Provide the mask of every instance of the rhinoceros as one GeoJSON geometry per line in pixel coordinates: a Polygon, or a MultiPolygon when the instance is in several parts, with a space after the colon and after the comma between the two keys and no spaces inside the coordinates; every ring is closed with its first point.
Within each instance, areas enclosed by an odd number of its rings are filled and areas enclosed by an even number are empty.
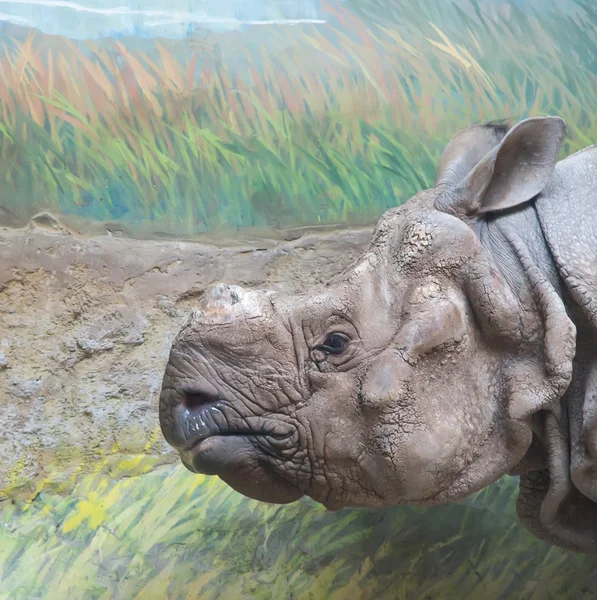
{"type": "Polygon", "coordinates": [[[519,476],[518,519],[537,539],[578,552],[597,552],[597,147],[591,147],[558,161],[567,123],[554,116],[525,119],[510,127],[501,123],[476,124],[457,133],[442,153],[435,185],[381,216],[367,250],[340,275],[298,296],[219,283],[208,288],[176,337],[165,369],[159,412],[163,435],[190,471],[217,476],[240,493],[263,502],[290,503],[306,494],[332,511],[345,507],[383,507],[400,504],[425,506],[459,501],[507,475],[519,476]]]}

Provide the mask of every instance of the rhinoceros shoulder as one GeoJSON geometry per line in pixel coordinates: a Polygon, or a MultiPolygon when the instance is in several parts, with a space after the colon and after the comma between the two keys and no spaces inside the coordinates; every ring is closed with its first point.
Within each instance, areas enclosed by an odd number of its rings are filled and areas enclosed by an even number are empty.
{"type": "MultiPolygon", "coordinates": [[[[595,542],[597,534],[597,357],[594,341],[597,337],[597,145],[584,149],[559,162],[549,185],[535,200],[535,206],[544,235],[559,272],[572,300],[588,320],[577,319],[577,362],[571,383],[566,394],[570,459],[569,476],[575,490],[569,493],[567,517],[561,517],[560,529],[579,533],[595,542]],[[578,515],[576,522],[568,516],[578,515]]],[[[538,485],[536,480],[521,485],[523,495],[538,485]]],[[[577,315],[577,310],[570,310],[570,315],[577,315]]]]}

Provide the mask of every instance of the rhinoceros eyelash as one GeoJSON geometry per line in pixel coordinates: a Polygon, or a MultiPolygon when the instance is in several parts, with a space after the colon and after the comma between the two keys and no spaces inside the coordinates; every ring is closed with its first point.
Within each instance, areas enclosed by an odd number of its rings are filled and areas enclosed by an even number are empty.
{"type": "Polygon", "coordinates": [[[318,345],[313,346],[312,351],[313,352],[317,351],[321,351],[325,353],[326,354],[333,354],[335,353],[335,349],[333,347],[320,344],[318,345]]]}

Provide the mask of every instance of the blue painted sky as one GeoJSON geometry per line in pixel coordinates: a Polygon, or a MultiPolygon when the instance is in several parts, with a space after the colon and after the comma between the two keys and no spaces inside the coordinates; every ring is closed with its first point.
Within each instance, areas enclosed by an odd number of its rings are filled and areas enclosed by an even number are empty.
{"type": "Polygon", "coordinates": [[[207,27],[216,31],[222,31],[266,24],[320,23],[325,22],[318,9],[319,0],[145,0],[141,1],[127,0],[0,0],[0,21],[7,21],[20,25],[38,28],[45,33],[62,35],[75,39],[90,39],[118,35],[140,35],[153,37],[184,38],[194,26],[207,27]]]}
{"type": "MultiPolygon", "coordinates": [[[[177,39],[185,38],[197,27],[206,28],[217,32],[273,24],[326,23],[326,16],[320,9],[318,0],[0,0],[0,27],[3,21],[38,29],[47,34],[61,35],[79,40],[128,35],[177,39]]],[[[575,5],[574,0],[484,0],[488,3],[501,4],[511,4],[524,9],[545,10],[551,5],[565,11],[575,5]]],[[[472,10],[470,0],[437,0],[437,2],[453,3],[472,10]]]]}

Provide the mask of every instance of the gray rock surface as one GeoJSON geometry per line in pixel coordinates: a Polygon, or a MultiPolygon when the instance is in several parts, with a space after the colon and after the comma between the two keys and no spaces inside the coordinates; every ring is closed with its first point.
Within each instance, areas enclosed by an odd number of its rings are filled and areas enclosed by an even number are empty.
{"type": "Polygon", "coordinates": [[[172,340],[192,307],[208,284],[224,279],[250,287],[265,287],[290,291],[301,289],[307,277],[313,283],[323,281],[343,268],[359,254],[372,236],[369,228],[321,233],[309,233],[290,241],[259,240],[244,244],[222,240],[216,245],[176,241],[143,241],[107,235],[88,238],[75,235],[48,218],[32,222],[26,229],[0,228],[0,457],[0,498],[59,484],[96,468],[99,461],[107,456],[124,457],[141,454],[155,458],[155,464],[176,460],[159,433],[157,405],[163,371],[172,340]]]}

